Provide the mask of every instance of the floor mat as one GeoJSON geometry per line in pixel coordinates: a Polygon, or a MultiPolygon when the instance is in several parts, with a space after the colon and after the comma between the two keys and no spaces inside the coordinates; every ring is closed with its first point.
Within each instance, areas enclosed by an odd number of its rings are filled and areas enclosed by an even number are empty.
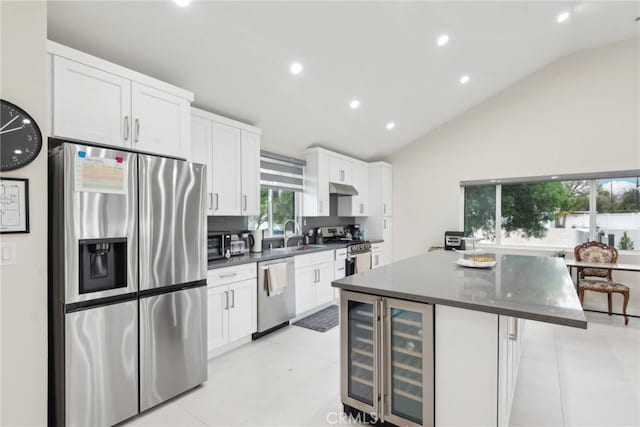
{"type": "Polygon", "coordinates": [[[339,324],[339,307],[336,305],[332,305],[318,312],[304,318],[292,324],[294,325],[321,332],[325,332],[333,328],[339,324]]]}

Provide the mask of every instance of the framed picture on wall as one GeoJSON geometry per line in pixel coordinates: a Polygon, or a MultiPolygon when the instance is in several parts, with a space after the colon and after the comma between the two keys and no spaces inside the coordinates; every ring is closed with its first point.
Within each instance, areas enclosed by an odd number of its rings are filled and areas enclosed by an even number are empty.
{"type": "Polygon", "coordinates": [[[2,177],[0,180],[0,234],[21,233],[29,233],[29,218],[28,179],[2,177]]]}

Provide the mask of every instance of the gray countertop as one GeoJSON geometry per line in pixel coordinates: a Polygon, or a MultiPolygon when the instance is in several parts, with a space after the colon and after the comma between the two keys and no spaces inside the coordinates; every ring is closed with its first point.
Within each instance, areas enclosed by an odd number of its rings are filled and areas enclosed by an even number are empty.
{"type": "Polygon", "coordinates": [[[454,263],[461,255],[454,252],[440,251],[414,257],[381,267],[371,271],[334,281],[333,286],[346,290],[412,301],[439,304],[586,329],[587,322],[573,283],[562,258],[500,254],[495,256],[498,264],[490,269],[465,268],[454,263]]]}
{"type": "MultiPolygon", "coordinates": [[[[230,257],[230,259],[223,259],[211,261],[208,262],[208,270],[250,263],[266,261],[311,253],[327,251],[345,248],[350,242],[346,243],[336,243],[326,244],[321,247],[310,247],[306,249],[296,250],[289,252],[285,252],[277,249],[271,250],[267,249],[261,253],[251,253],[248,255],[230,257]]],[[[382,243],[384,240],[371,240],[370,243],[382,243]]]]}

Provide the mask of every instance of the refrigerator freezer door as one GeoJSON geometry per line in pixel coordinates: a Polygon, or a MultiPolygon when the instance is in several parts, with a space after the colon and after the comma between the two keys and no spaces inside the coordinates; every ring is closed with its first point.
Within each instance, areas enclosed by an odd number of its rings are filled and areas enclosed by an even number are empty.
{"type": "Polygon", "coordinates": [[[158,404],[202,383],[207,380],[207,338],[206,321],[207,309],[206,286],[202,286],[140,299],[140,410],[144,411],[158,404]]]}
{"type": "Polygon", "coordinates": [[[135,256],[127,256],[125,281],[117,284],[123,286],[112,289],[81,293],[80,278],[80,241],[89,239],[126,238],[126,253],[133,255],[138,252],[137,225],[137,167],[136,154],[102,148],[72,144],[64,144],[62,150],[57,154],[53,164],[54,171],[52,181],[53,212],[54,226],[58,230],[53,230],[55,241],[64,241],[63,250],[55,251],[53,256],[60,264],[64,263],[64,300],[59,302],[68,304],[88,300],[125,294],[137,291],[137,260],[135,256]]]}
{"type": "Polygon", "coordinates": [[[123,302],[65,314],[65,325],[66,329],[65,346],[66,357],[65,364],[65,409],[67,426],[110,426],[138,414],[138,305],[137,300],[123,302]]]}
{"type": "Polygon", "coordinates": [[[206,193],[205,182],[206,166],[177,160],[139,154],[140,216],[140,291],[206,279],[207,268],[206,193]]]}

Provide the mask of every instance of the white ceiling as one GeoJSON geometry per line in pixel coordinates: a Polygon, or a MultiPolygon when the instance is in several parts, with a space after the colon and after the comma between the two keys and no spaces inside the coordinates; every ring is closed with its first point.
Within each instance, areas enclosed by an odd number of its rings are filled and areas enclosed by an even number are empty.
{"type": "Polygon", "coordinates": [[[49,38],[195,92],[195,106],[254,124],[263,129],[263,144],[282,153],[297,154],[310,145],[317,144],[369,160],[389,154],[553,60],[578,51],[640,35],[640,24],[633,21],[640,13],[640,2],[442,2],[420,3],[386,2],[292,2],[228,3],[195,1],[184,9],[171,1],[131,2],[50,2],[48,8],[49,38]],[[296,77],[287,71],[293,60],[303,63],[304,71],[296,77]],[[450,42],[443,48],[436,47],[436,37],[442,33],[450,34],[450,42]],[[558,25],[555,17],[564,10],[573,11],[569,21],[558,25]],[[348,103],[353,97],[362,101],[359,110],[349,110],[348,103]],[[461,86],[458,80],[466,72],[472,77],[468,85],[461,86]],[[388,120],[397,123],[392,132],[384,129],[388,120]]]}

